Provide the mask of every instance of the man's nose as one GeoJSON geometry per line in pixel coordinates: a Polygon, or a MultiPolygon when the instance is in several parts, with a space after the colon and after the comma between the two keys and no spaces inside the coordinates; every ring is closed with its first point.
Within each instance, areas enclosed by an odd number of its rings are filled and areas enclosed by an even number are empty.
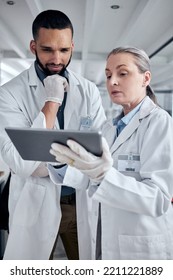
{"type": "Polygon", "coordinates": [[[54,51],[56,52],[53,52],[52,58],[55,64],[58,64],[62,62],[61,59],[61,53],[58,51],[54,51]]]}

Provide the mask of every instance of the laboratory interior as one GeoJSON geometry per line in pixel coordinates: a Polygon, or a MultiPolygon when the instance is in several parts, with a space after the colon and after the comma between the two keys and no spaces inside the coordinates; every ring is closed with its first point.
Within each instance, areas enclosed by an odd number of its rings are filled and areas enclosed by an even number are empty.
{"type": "MultiPolygon", "coordinates": [[[[173,0],[65,0],[13,0],[15,1],[0,0],[0,85],[4,84],[28,68],[35,59],[35,57],[31,52],[29,46],[32,35],[31,25],[36,15],[45,10],[52,9],[60,10],[67,14],[73,23],[74,31],[74,49],[69,69],[85,77],[97,85],[100,93],[107,118],[110,119],[117,114],[121,110],[121,106],[113,104],[110,99],[106,87],[106,83],[105,68],[107,55],[113,49],[119,46],[135,46],[145,50],[151,60],[151,68],[152,76],[151,85],[155,93],[159,105],[167,111],[172,117],[173,113],[173,0]]],[[[9,170],[7,166],[0,156],[0,184],[1,192],[9,174],[9,170]]],[[[2,259],[9,231],[1,229],[0,232],[0,258],[2,259]]],[[[60,248],[57,254],[57,259],[65,258],[60,248]]]]}

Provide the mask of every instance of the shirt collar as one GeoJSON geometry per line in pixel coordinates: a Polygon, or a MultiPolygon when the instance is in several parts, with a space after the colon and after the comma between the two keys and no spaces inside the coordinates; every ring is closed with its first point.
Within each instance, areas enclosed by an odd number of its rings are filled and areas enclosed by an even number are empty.
{"type": "Polygon", "coordinates": [[[130,121],[138,111],[139,111],[144,99],[135,107],[135,108],[126,115],[124,117],[124,113],[123,112],[117,117],[113,119],[113,125],[117,125],[122,124],[124,125],[124,128],[130,121]]]}

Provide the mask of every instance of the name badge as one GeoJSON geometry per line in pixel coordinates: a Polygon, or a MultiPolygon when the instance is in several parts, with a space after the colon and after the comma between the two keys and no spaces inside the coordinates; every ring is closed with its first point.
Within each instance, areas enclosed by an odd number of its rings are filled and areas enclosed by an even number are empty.
{"type": "Polygon", "coordinates": [[[118,158],[118,171],[123,172],[139,172],[141,164],[140,166],[140,155],[138,154],[134,154],[130,153],[130,154],[119,155],[118,158]]]}
{"type": "Polygon", "coordinates": [[[93,121],[90,116],[86,116],[88,117],[81,117],[80,128],[80,130],[90,130],[91,126],[92,128],[93,121]]]}

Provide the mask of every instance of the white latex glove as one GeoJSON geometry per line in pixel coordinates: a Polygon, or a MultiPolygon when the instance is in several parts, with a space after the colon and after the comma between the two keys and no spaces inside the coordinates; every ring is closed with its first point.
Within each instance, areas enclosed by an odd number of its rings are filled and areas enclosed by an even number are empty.
{"type": "Polygon", "coordinates": [[[46,101],[52,101],[60,104],[61,106],[64,97],[64,93],[67,89],[68,85],[67,79],[57,74],[49,76],[44,79],[44,83],[46,94],[46,101]]]}
{"type": "Polygon", "coordinates": [[[99,183],[104,177],[107,171],[111,168],[113,164],[113,160],[110,153],[108,145],[105,139],[105,138],[102,137],[102,141],[103,153],[101,157],[98,157],[88,152],[80,145],[76,142],[72,140],[68,140],[66,144],[70,147],[69,148],[63,145],[55,143],[52,144],[51,147],[50,153],[55,156],[56,160],[62,163],[65,163],[70,165],[78,169],[83,173],[87,175],[93,181],[97,183],[99,183]]]}

